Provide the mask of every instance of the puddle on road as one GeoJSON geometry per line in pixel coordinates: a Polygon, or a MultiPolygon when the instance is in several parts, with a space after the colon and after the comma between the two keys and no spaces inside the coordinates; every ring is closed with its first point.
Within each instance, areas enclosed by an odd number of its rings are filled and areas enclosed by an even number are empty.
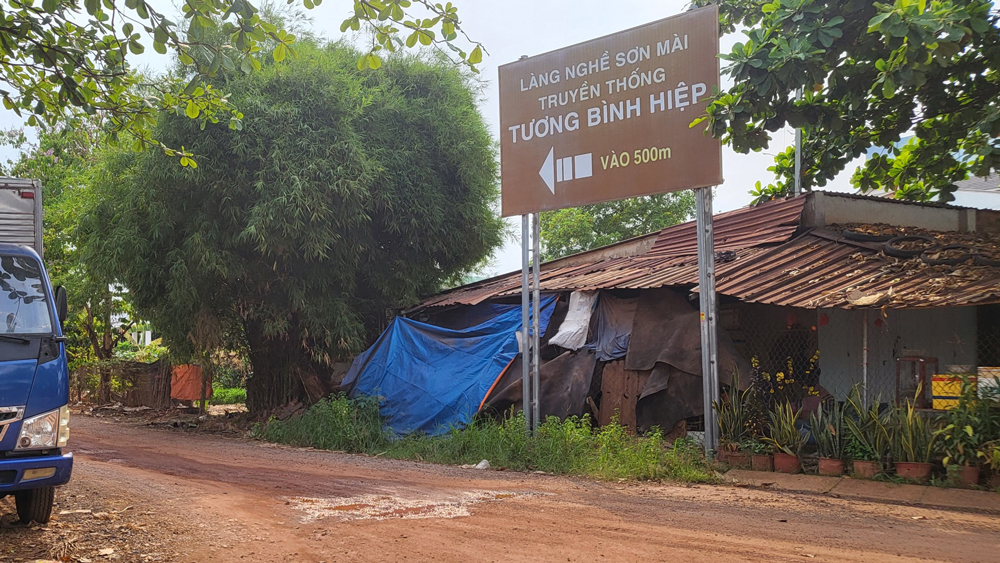
{"type": "Polygon", "coordinates": [[[351,497],[329,498],[290,497],[286,499],[290,507],[305,513],[302,521],[306,523],[327,518],[335,518],[342,521],[361,520],[412,519],[435,518],[453,518],[471,516],[470,507],[477,504],[519,497],[533,496],[534,493],[503,491],[469,491],[451,495],[447,498],[432,498],[410,499],[384,495],[366,495],[351,497]]]}

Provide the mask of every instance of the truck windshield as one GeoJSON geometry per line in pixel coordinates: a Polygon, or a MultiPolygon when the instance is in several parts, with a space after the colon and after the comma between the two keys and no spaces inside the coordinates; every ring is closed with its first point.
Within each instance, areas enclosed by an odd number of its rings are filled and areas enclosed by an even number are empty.
{"type": "Polygon", "coordinates": [[[37,261],[29,257],[15,256],[0,256],[0,334],[25,334],[52,333],[52,323],[45,285],[41,279],[42,271],[37,261]]]}

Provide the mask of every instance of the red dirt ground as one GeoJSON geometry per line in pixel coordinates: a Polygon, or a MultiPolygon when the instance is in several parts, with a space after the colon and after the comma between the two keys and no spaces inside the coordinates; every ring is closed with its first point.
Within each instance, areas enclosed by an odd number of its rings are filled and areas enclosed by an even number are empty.
{"type": "Polygon", "coordinates": [[[81,415],[73,418],[71,445],[77,459],[72,483],[57,492],[56,518],[46,527],[17,526],[10,498],[0,502],[0,561],[47,559],[97,563],[103,561],[169,562],[498,561],[918,561],[1000,561],[1000,516],[881,504],[723,486],[611,483],[534,474],[475,470],[283,447],[224,437],[134,426],[81,415]]]}

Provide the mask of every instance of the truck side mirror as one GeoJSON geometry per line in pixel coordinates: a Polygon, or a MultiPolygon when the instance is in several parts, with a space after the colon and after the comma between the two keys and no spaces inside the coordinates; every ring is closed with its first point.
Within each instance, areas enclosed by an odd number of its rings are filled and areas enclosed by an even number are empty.
{"type": "Polygon", "coordinates": [[[65,323],[68,313],[68,298],[66,289],[62,286],[55,287],[55,304],[56,310],[60,324],[65,323]]]}

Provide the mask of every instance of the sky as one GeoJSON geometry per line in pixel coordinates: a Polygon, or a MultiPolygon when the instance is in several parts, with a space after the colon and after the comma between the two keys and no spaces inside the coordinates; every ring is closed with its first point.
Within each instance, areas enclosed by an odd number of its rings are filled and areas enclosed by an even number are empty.
{"type": "MultiPolygon", "coordinates": [[[[526,55],[532,56],[627,29],[680,13],[689,5],[687,0],[451,0],[458,6],[464,29],[470,37],[482,43],[488,52],[480,66],[485,88],[479,109],[493,131],[494,138],[499,138],[499,106],[497,96],[497,67],[526,55]]],[[[794,132],[790,129],[774,133],[770,150],[744,155],[723,147],[724,183],[715,189],[715,213],[746,206],[750,200],[748,192],[758,180],[766,184],[774,179],[767,169],[773,162],[773,156],[794,142],[794,132]]],[[[347,0],[327,0],[313,10],[306,11],[312,19],[312,29],[321,37],[336,39],[341,37],[340,24],[349,14],[353,4],[347,0]]],[[[512,238],[501,248],[483,274],[493,275],[520,269],[520,240],[512,238]]],[[[171,60],[148,48],[142,56],[133,59],[133,63],[155,71],[165,69],[171,60]]],[[[1000,194],[962,194],[958,204],[1000,208],[1000,194]]],[[[851,191],[849,179],[853,166],[824,188],[835,191],[851,191]]],[[[164,13],[177,13],[170,0],[150,0],[150,4],[164,13]]],[[[735,34],[722,37],[720,49],[726,53],[743,35],[735,34]]],[[[10,127],[20,122],[11,112],[0,113],[0,127],[10,127]]],[[[519,237],[520,221],[515,218],[516,230],[519,237]]],[[[0,150],[0,159],[10,156],[0,150]]]]}
{"type": "MultiPolygon", "coordinates": [[[[523,55],[532,56],[638,26],[683,12],[690,2],[684,0],[503,0],[453,0],[458,7],[465,31],[472,38],[482,43],[488,52],[480,68],[486,86],[480,109],[493,131],[495,138],[499,138],[499,105],[497,91],[497,67],[517,60],[523,55]]],[[[748,192],[758,179],[767,184],[774,177],[766,169],[773,164],[773,156],[794,142],[794,132],[789,130],[776,133],[772,149],[764,153],[740,155],[727,148],[723,150],[724,184],[715,189],[715,212],[722,212],[745,206],[751,201],[748,192]]],[[[520,234],[520,219],[514,217],[511,221],[518,238],[506,241],[483,274],[494,275],[519,269],[521,265],[520,234]]],[[[348,7],[346,0],[328,0],[314,11],[315,27],[329,37],[339,37],[339,26],[348,7]]],[[[849,190],[849,174],[831,183],[831,189],[849,190]]],[[[722,38],[720,49],[725,52],[741,37],[735,35],[722,38]]]]}

